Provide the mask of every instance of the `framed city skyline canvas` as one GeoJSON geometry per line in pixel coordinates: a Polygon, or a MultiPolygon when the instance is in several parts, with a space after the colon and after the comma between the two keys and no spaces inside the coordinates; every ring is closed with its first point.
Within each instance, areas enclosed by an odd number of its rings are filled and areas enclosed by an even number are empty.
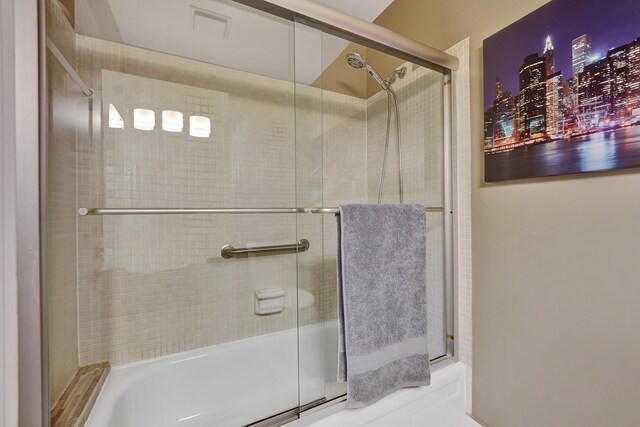
{"type": "Polygon", "coordinates": [[[484,161],[485,181],[490,182],[627,168],[640,167],[640,0],[554,0],[484,41],[484,161]]]}

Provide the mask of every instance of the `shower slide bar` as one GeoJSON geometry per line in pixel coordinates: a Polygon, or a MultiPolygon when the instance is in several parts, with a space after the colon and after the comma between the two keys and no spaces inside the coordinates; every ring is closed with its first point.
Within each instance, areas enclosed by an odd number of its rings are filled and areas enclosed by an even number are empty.
{"type": "Polygon", "coordinates": [[[47,36],[46,45],[47,47],[53,55],[59,62],[68,73],[71,77],[74,82],[79,86],[83,93],[87,97],[92,97],[94,94],[93,90],[88,86],[86,85],[75,69],[68,61],[62,52],[58,48],[52,40],[47,36]]]}
{"type": "Polygon", "coordinates": [[[237,248],[230,244],[226,245],[221,248],[221,256],[226,259],[243,257],[247,257],[250,255],[268,255],[292,253],[301,252],[305,252],[309,249],[310,245],[309,241],[305,239],[301,239],[295,244],[276,245],[244,248],[237,248]]]}
{"type": "MultiPolygon", "coordinates": [[[[82,216],[93,215],[145,215],[168,214],[295,214],[299,213],[322,214],[339,214],[339,208],[335,207],[323,207],[321,208],[80,208],[77,213],[82,216]]],[[[425,211],[429,213],[438,212],[444,212],[444,207],[426,207],[425,211]]]]}

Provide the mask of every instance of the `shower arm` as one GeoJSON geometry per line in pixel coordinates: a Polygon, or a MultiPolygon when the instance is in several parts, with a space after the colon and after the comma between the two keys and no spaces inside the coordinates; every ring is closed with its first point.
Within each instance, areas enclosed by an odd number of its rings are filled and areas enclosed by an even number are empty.
{"type": "Polygon", "coordinates": [[[405,76],[407,71],[406,67],[403,67],[399,69],[392,72],[385,80],[385,81],[389,86],[395,82],[396,78],[403,79],[405,76]]]}

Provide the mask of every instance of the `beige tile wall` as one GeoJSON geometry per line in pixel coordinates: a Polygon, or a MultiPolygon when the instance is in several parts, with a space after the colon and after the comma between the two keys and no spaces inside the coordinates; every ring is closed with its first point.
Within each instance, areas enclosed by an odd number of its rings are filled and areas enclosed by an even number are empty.
{"type": "MultiPolygon", "coordinates": [[[[366,138],[367,130],[367,117],[366,100],[355,97],[344,97],[334,92],[325,91],[323,98],[323,142],[324,146],[323,179],[323,206],[333,207],[348,203],[367,203],[367,176],[366,172],[367,146],[366,138]]],[[[336,217],[329,215],[322,218],[324,250],[325,256],[322,298],[328,318],[333,319],[337,318],[336,269],[336,217]]]]}
{"type": "MultiPolygon", "coordinates": [[[[48,131],[47,158],[47,266],[49,361],[50,403],[56,402],[74,375],[78,366],[77,299],[76,243],[76,121],[83,119],[82,110],[87,105],[79,89],[71,80],[62,66],[53,55],[48,54],[47,60],[48,94],[48,120],[50,124],[48,131]]],[[[54,1],[47,1],[46,6],[48,35],[71,63],[75,63],[75,46],[74,33],[59,4],[54,1]]]]}
{"type": "MultiPolygon", "coordinates": [[[[81,206],[136,207],[282,207],[323,204],[322,181],[336,193],[345,186],[360,200],[365,200],[366,101],[307,87],[293,88],[293,84],[109,42],[78,36],[78,67],[84,79],[95,89],[92,137],[83,144],[80,155],[80,202],[81,206]],[[165,107],[190,112],[205,108],[213,120],[212,139],[203,140],[161,131],[159,121],[160,113],[165,107]],[[145,132],[131,129],[132,110],[139,107],[155,109],[158,123],[155,131],[145,132]],[[125,119],[125,130],[104,128],[108,103],[113,102],[125,119]],[[326,175],[322,166],[345,162],[345,157],[353,162],[326,175]],[[298,128],[294,128],[294,111],[298,115],[298,128]]],[[[315,296],[315,305],[301,309],[301,324],[313,323],[326,317],[326,310],[336,305],[325,303],[334,291],[326,291],[325,272],[326,256],[322,242],[322,216],[301,215],[238,215],[84,217],[80,219],[80,357],[84,364],[107,359],[116,365],[297,326],[296,274],[301,288],[315,296]],[[222,244],[290,243],[304,237],[311,241],[311,249],[301,256],[297,272],[294,255],[227,260],[218,256],[222,244]],[[284,287],[287,291],[286,309],[280,314],[264,316],[253,315],[253,291],[272,287],[284,287]]],[[[335,274],[328,282],[335,284],[335,274]]]]}
{"type": "MultiPolygon", "coordinates": [[[[379,137],[387,114],[379,94],[367,100],[241,72],[116,43],[78,36],[78,70],[95,92],[92,108],[92,132],[79,148],[79,205],[87,207],[252,207],[332,206],[344,203],[374,201],[381,153],[379,137]],[[211,139],[201,140],[187,136],[187,115],[196,113],[211,116],[213,129],[211,139]],[[162,109],[175,109],[185,113],[185,131],[172,135],[159,129],[162,109]],[[149,108],[156,112],[156,130],[147,132],[131,129],[133,108],[149,108]],[[108,103],[114,103],[125,120],[125,130],[105,127],[108,103]]],[[[300,310],[300,325],[335,318],[335,217],[308,215],[136,216],[84,217],[79,219],[79,295],[80,359],[83,364],[106,360],[117,365],[297,326],[296,286],[315,297],[315,304],[300,310]],[[239,246],[269,243],[289,243],[303,237],[311,241],[310,251],[299,255],[299,265],[294,255],[228,260],[219,257],[219,248],[227,242],[239,246]],[[281,286],[288,292],[284,313],[257,317],[253,312],[254,290],[281,286]]],[[[442,199],[442,75],[418,68],[396,85],[402,102],[403,138],[405,142],[407,200],[437,206],[442,199]]],[[[429,219],[430,249],[430,299],[438,306],[442,276],[442,215],[436,214],[429,219]]],[[[442,310],[430,309],[434,329],[441,328],[442,310]]],[[[389,195],[395,193],[393,166],[388,171],[389,195]]]]}

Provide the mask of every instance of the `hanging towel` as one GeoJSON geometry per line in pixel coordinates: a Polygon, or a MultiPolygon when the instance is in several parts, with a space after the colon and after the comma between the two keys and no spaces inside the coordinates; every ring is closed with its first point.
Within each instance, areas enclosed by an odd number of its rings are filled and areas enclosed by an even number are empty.
{"type": "Polygon", "coordinates": [[[338,241],[337,263],[339,347],[338,382],[347,382],[347,408],[356,408],[365,406],[400,388],[430,384],[429,358],[427,344],[426,259],[426,217],[424,207],[419,205],[345,205],[340,207],[338,222],[338,241]]]}

